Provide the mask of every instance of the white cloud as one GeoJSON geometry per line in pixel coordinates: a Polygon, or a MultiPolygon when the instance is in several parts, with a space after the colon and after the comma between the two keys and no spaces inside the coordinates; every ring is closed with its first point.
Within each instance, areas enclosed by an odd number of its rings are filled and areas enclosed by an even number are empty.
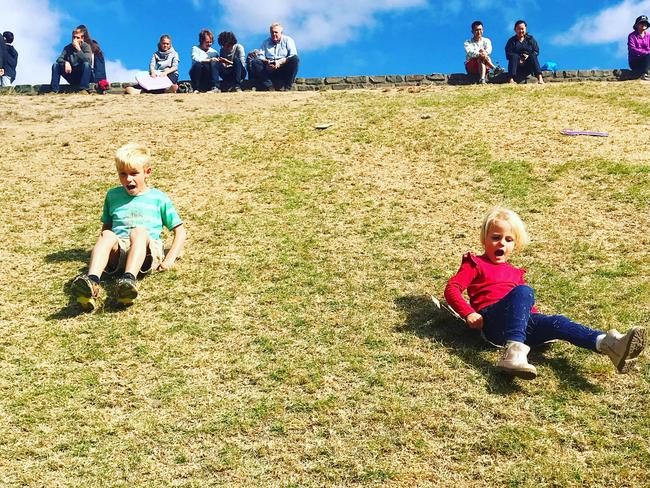
{"type": "MultiPolygon", "coordinates": [[[[625,0],[621,3],[607,8],[596,13],[592,16],[583,18],[578,21],[566,32],[556,36],[551,40],[556,44],[560,45],[587,44],[601,44],[618,43],[625,47],[627,36],[631,31],[634,21],[639,15],[650,10],[650,0],[635,1],[625,0]]],[[[623,48],[621,52],[627,52],[623,48]]]]}
{"type": "Polygon", "coordinates": [[[228,23],[239,34],[256,34],[267,31],[270,24],[277,21],[284,25],[286,33],[295,39],[299,50],[314,50],[333,45],[340,45],[355,37],[361,28],[373,26],[377,14],[417,7],[426,5],[426,0],[358,0],[350,2],[349,0],[315,0],[311,1],[297,0],[219,0],[228,23]]]}
{"type": "Polygon", "coordinates": [[[48,0],[23,0],[19,2],[12,0],[0,0],[0,11],[2,15],[0,28],[14,33],[15,39],[13,45],[19,54],[16,79],[15,84],[36,84],[49,83],[51,76],[51,66],[59,52],[55,46],[60,36],[62,14],[50,7],[48,0]]]}
{"type": "Polygon", "coordinates": [[[107,78],[109,82],[131,82],[135,80],[136,74],[140,73],[142,70],[133,69],[129,69],[125,67],[122,61],[118,59],[117,61],[106,60],[106,70],[107,78]]]}

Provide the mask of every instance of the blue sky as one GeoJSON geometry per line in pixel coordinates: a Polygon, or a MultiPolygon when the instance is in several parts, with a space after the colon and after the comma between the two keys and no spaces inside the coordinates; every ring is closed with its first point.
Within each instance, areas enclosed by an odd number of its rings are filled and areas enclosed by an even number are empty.
{"type": "Polygon", "coordinates": [[[504,64],[503,46],[512,33],[514,20],[522,18],[528,22],[529,30],[539,41],[541,62],[554,61],[560,69],[618,68],[627,67],[625,42],[636,16],[650,13],[650,0],[590,1],[530,0],[456,0],[446,1],[424,0],[116,0],[0,0],[0,30],[12,30],[16,37],[14,45],[19,52],[18,83],[49,83],[50,66],[63,46],[69,42],[71,28],[84,22],[101,45],[109,62],[108,71],[109,81],[131,81],[136,71],[145,70],[160,34],[169,33],[181,58],[181,78],[188,78],[190,50],[201,28],[208,28],[217,33],[223,30],[233,30],[247,51],[256,48],[268,34],[268,25],[274,21],[283,22],[286,33],[296,40],[301,59],[299,75],[307,77],[370,74],[402,74],[463,71],[463,41],[470,36],[470,23],[478,18],[485,24],[485,35],[491,39],[494,47],[493,59],[504,64]]]}

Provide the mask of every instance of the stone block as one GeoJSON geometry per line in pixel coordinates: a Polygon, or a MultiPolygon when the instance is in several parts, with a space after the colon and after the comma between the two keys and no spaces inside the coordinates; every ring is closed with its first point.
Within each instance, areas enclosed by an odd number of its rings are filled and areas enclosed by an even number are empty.
{"type": "Polygon", "coordinates": [[[305,80],[305,84],[310,85],[320,85],[324,84],[324,79],[322,78],[306,78],[305,80]]]}
{"type": "Polygon", "coordinates": [[[294,81],[295,84],[304,84],[305,82],[305,78],[301,77],[296,77],[294,81]]]}
{"type": "Polygon", "coordinates": [[[476,76],[471,76],[464,73],[453,73],[448,76],[448,84],[453,85],[468,85],[473,84],[477,81],[476,76]]]}
{"type": "Polygon", "coordinates": [[[113,82],[109,84],[111,88],[124,88],[127,86],[131,86],[135,83],[127,83],[117,82],[113,82]]]}
{"type": "Polygon", "coordinates": [[[392,83],[400,83],[404,82],[404,77],[400,75],[388,75],[385,77],[387,82],[392,83]]]}
{"type": "Polygon", "coordinates": [[[361,83],[362,84],[368,83],[370,77],[366,76],[347,76],[349,77],[345,77],[345,82],[353,84],[357,84],[361,83]]]}
{"type": "Polygon", "coordinates": [[[441,73],[433,73],[426,76],[427,79],[432,81],[435,82],[443,82],[447,80],[447,76],[445,74],[441,73]]]}
{"type": "Polygon", "coordinates": [[[325,79],[325,83],[329,85],[344,83],[344,78],[342,77],[326,77],[325,79]]]}
{"type": "Polygon", "coordinates": [[[386,76],[370,76],[369,79],[370,82],[374,84],[385,84],[386,82],[386,76]]]}
{"type": "Polygon", "coordinates": [[[311,85],[302,84],[298,85],[294,85],[294,86],[297,91],[314,91],[316,90],[315,86],[311,85]]]}
{"type": "Polygon", "coordinates": [[[32,85],[14,85],[14,87],[15,93],[20,94],[29,94],[33,93],[33,89],[32,85]]]}
{"type": "Polygon", "coordinates": [[[562,71],[563,76],[565,79],[569,79],[578,77],[578,71],[576,70],[566,70],[562,71]]]}
{"type": "Polygon", "coordinates": [[[350,89],[354,88],[352,86],[348,84],[338,83],[339,84],[334,84],[330,85],[331,89],[336,90],[343,90],[350,89]]]}
{"type": "Polygon", "coordinates": [[[408,82],[417,82],[421,81],[425,79],[425,76],[423,75],[406,75],[405,80],[408,82]]]}

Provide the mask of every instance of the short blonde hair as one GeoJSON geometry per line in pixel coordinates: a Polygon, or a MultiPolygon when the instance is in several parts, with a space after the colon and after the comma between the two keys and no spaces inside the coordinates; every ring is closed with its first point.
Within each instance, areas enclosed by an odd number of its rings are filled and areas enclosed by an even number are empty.
{"type": "Polygon", "coordinates": [[[529,244],[530,240],[524,224],[523,222],[516,212],[504,207],[496,206],[487,213],[483,221],[481,229],[481,243],[484,247],[489,227],[494,221],[499,220],[505,221],[509,223],[513,231],[515,242],[515,249],[520,250],[529,244]]]}
{"type": "Polygon", "coordinates": [[[116,150],[115,157],[116,167],[118,172],[125,170],[143,170],[152,166],[149,163],[151,156],[150,150],[143,145],[135,143],[129,143],[116,150]]]}

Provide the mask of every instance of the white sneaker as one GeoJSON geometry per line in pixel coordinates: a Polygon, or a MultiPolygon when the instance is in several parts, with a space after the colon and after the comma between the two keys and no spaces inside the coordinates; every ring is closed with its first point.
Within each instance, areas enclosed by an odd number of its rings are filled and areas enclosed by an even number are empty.
{"type": "Polygon", "coordinates": [[[508,341],[502,354],[501,358],[497,361],[496,366],[497,371],[524,379],[531,380],[537,376],[536,368],[527,362],[527,355],[530,350],[530,347],[520,342],[508,341]]]}
{"type": "Polygon", "coordinates": [[[646,341],[646,330],[642,327],[632,327],[626,334],[622,334],[614,329],[608,331],[606,335],[602,340],[600,346],[600,351],[609,357],[619,373],[626,373],[630,370],[645,347],[646,341]]]}

